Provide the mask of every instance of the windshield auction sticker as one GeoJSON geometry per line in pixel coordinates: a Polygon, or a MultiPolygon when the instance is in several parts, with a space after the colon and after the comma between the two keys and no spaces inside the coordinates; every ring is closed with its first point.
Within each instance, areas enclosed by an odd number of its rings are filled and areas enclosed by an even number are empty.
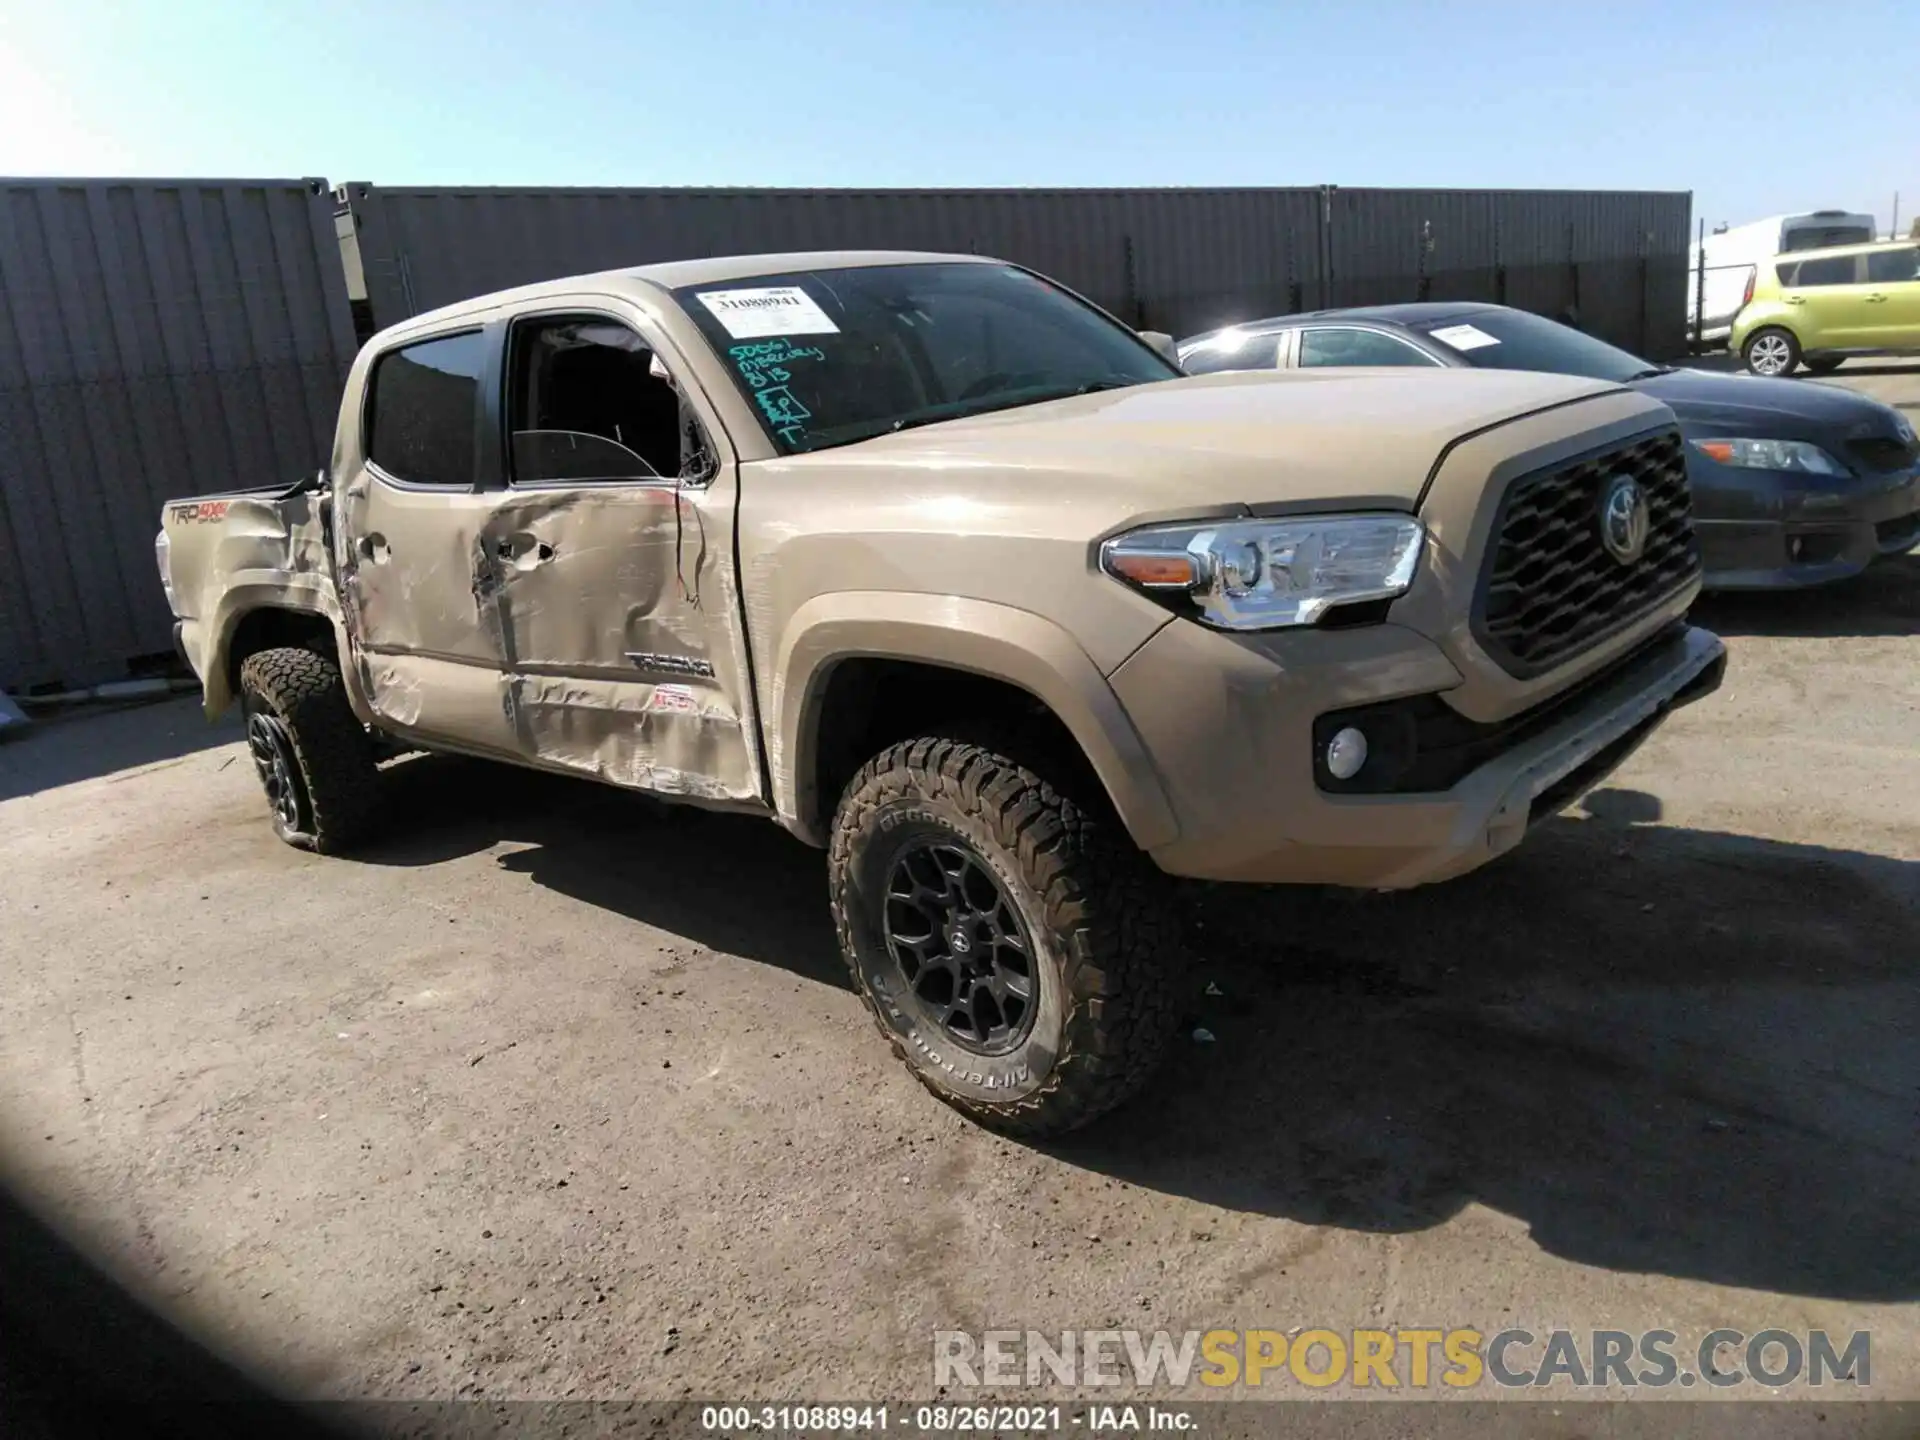
{"type": "Polygon", "coordinates": [[[1461,351],[1466,351],[1500,344],[1498,339],[1470,324],[1460,324],[1429,331],[1432,338],[1461,351]]]}
{"type": "Polygon", "coordinates": [[[838,333],[838,328],[806,291],[794,286],[782,286],[698,292],[698,298],[734,339],[752,339],[772,336],[838,333]]]}

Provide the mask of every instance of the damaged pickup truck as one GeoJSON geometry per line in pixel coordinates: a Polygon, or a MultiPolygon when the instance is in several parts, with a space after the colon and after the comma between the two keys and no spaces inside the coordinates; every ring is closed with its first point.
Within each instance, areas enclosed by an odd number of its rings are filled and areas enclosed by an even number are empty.
{"type": "Polygon", "coordinates": [[[380,759],[396,750],[456,751],[769,818],[828,854],[831,907],[852,977],[886,1039],[931,1091],[986,1125],[1031,1134],[1079,1126],[1143,1084],[1180,1016],[1180,956],[1165,877],[1395,889],[1461,875],[1501,854],[1616,766],[1673,709],[1717,687],[1724,648],[1683,618],[1700,584],[1681,443],[1670,411],[1625,387],[1553,375],[1459,370],[1181,375],[1152,342],[1035,273],[975,256],[834,253],[689,261],[547,283],[424,314],[375,336],[351,367],[329,470],[301,487],[170,503],[157,545],[162,576],[211,717],[238,699],[277,833],[327,854],[366,839],[380,817],[380,759]]]}

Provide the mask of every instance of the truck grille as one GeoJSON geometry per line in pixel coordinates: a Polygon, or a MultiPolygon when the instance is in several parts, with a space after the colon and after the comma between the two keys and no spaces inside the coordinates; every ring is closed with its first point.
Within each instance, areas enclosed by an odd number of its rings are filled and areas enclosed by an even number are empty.
{"type": "Polygon", "coordinates": [[[1502,502],[1476,612],[1476,633],[1482,645],[1506,671],[1524,677],[1543,672],[1630,623],[1699,574],[1701,557],[1693,530],[1683,448],[1677,432],[1664,431],[1521,478],[1509,486],[1502,502]],[[1601,494],[1612,477],[1625,473],[1637,481],[1648,501],[1650,527],[1642,554],[1632,563],[1621,563],[1602,544],[1600,525],[1601,494]]]}

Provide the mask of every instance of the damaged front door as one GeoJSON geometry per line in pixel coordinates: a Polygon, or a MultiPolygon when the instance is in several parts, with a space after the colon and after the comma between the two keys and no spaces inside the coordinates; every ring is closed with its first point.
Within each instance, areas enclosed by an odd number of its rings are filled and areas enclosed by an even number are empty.
{"type": "Polygon", "coordinates": [[[617,784],[727,804],[765,803],[732,548],[736,470],[721,454],[724,438],[695,396],[682,391],[636,317],[570,313],[521,316],[508,330],[504,390],[506,492],[485,533],[503,628],[507,693],[521,754],[535,763],[581,771],[617,784]]]}

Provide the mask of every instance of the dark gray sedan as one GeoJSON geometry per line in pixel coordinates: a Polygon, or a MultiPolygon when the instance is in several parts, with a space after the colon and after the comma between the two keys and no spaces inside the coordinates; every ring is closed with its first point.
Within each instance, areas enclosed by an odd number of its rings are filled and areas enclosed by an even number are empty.
{"type": "Polygon", "coordinates": [[[1421,303],[1298,314],[1229,327],[1179,341],[1178,356],[1188,372],[1324,366],[1439,366],[1537,370],[1611,381],[1645,391],[1673,408],[1686,440],[1689,474],[1708,587],[1723,589],[1797,587],[1853,576],[1881,556],[1905,552],[1920,542],[1920,443],[1909,420],[1895,409],[1850,391],[1814,383],[1659,366],[1565,325],[1509,307],[1466,303],[1421,303]]]}

